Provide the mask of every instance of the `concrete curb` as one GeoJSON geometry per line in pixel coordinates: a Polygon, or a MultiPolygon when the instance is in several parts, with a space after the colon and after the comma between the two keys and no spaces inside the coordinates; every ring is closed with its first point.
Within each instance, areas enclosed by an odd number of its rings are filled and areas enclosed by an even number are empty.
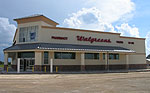
{"type": "Polygon", "coordinates": [[[52,72],[54,73],[46,72],[19,72],[21,73],[13,72],[8,72],[4,71],[0,72],[1,76],[3,74],[18,74],[16,75],[21,74],[98,74],[111,73],[124,73],[137,72],[150,72],[150,69],[135,69],[133,70],[116,70],[102,71],[88,71],[74,72],[52,72]]]}

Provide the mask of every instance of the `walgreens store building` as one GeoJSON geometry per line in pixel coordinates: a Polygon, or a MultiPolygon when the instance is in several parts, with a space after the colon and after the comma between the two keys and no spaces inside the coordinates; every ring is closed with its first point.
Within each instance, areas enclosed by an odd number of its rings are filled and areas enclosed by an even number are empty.
{"type": "Polygon", "coordinates": [[[145,43],[145,38],[140,38],[120,36],[120,33],[113,33],[109,32],[97,31],[77,29],[57,27],[55,27],[59,24],[50,19],[42,15],[31,16],[22,18],[14,19],[18,24],[18,25],[13,41],[13,45],[5,49],[4,48],[5,60],[5,64],[4,68],[6,71],[8,64],[8,58],[11,58],[11,66],[14,70],[22,72],[27,71],[41,71],[50,71],[50,69],[61,71],[91,71],[108,70],[131,69],[139,69],[146,68],[146,64],[145,43]]]}

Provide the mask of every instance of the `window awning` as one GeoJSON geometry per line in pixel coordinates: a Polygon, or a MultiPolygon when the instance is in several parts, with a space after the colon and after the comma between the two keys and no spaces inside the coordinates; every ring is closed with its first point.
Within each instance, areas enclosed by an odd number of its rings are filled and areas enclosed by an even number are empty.
{"type": "Polygon", "coordinates": [[[5,49],[3,50],[6,51],[21,50],[36,50],[34,49],[39,50],[61,50],[66,51],[64,50],[69,51],[86,51],[101,52],[123,52],[130,53],[134,53],[135,51],[125,48],[117,46],[101,46],[89,45],[85,45],[69,44],[65,44],[49,43],[29,43],[31,44],[27,43],[29,44],[17,44],[12,46],[5,49]]]}

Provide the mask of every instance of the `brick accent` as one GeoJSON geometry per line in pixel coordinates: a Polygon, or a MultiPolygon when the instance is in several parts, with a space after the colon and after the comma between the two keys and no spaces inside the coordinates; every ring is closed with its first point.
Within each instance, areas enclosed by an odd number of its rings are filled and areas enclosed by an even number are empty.
{"type": "MultiPolygon", "coordinates": [[[[58,71],[81,71],[81,65],[54,65],[53,67],[53,71],[56,71],[56,67],[58,67],[58,71]]],[[[46,72],[49,72],[50,70],[50,65],[42,65],[41,67],[42,69],[40,70],[45,71],[45,66],[46,68],[46,72]]]]}
{"type": "Polygon", "coordinates": [[[129,67],[129,69],[146,69],[147,68],[147,64],[130,64],[129,67]]]}
{"type": "Polygon", "coordinates": [[[85,68],[86,71],[92,71],[105,70],[106,68],[105,67],[107,66],[103,65],[86,65],[85,68]]]}
{"type": "Polygon", "coordinates": [[[34,68],[35,71],[42,71],[42,66],[40,65],[35,65],[34,68]]]}
{"type": "Polygon", "coordinates": [[[85,65],[81,65],[81,71],[85,71],[86,70],[86,66],[85,65]]]}
{"type": "Polygon", "coordinates": [[[120,65],[122,64],[116,64],[118,65],[109,65],[109,70],[122,70],[126,69],[126,66],[128,65],[124,64],[120,65]]]}
{"type": "Polygon", "coordinates": [[[17,65],[11,65],[12,68],[16,71],[17,71],[17,65]]]}
{"type": "Polygon", "coordinates": [[[81,65],[56,65],[54,66],[53,67],[53,71],[56,71],[56,67],[58,67],[58,71],[81,71],[81,65]]]}
{"type": "MultiPolygon", "coordinates": [[[[83,70],[88,71],[94,71],[107,70],[107,65],[54,65],[53,67],[53,71],[56,71],[56,67],[58,67],[58,72],[61,71],[85,71],[83,70]]],[[[116,65],[109,65],[109,70],[123,70],[127,69],[127,66],[129,66],[129,69],[143,69],[147,68],[147,65],[145,64],[128,64],[130,65],[122,64],[118,64],[116,65]]],[[[48,65],[35,65],[34,67],[35,71],[45,71],[45,66],[46,68],[46,72],[49,72],[50,70],[50,66],[48,65]]]]}
{"type": "MultiPolygon", "coordinates": [[[[82,65],[84,66],[78,65],[57,65],[58,69],[58,71],[85,71],[83,70],[88,71],[94,71],[107,70],[107,65],[84,65],[86,66],[82,65]]],[[[133,64],[135,65],[131,64],[128,65],[124,64],[118,64],[116,65],[109,65],[109,70],[124,70],[128,68],[127,66],[129,66],[129,69],[143,69],[147,68],[146,65],[147,64],[133,64]]],[[[56,64],[53,68],[54,72],[56,69],[56,64]]]]}
{"type": "Polygon", "coordinates": [[[42,71],[45,71],[45,66],[46,68],[46,72],[50,72],[50,65],[42,65],[42,71]]]}
{"type": "Polygon", "coordinates": [[[103,65],[105,66],[105,70],[109,69],[108,68],[108,66],[107,65],[103,65]]]}

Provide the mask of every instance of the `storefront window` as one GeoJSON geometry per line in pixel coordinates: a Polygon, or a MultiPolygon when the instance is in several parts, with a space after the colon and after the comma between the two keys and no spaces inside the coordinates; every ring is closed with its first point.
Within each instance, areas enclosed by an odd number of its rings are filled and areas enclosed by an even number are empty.
{"type": "MultiPolygon", "coordinates": [[[[109,55],[109,59],[112,60],[119,60],[119,54],[117,53],[110,53],[109,55]]],[[[103,53],[103,59],[105,59],[105,53],[103,53]]]]}
{"type": "Polygon", "coordinates": [[[38,34],[37,36],[38,32],[38,26],[31,26],[29,27],[21,27],[19,30],[19,42],[30,42],[37,41],[37,38],[38,34]]]}
{"type": "Polygon", "coordinates": [[[71,52],[55,52],[54,55],[55,55],[55,59],[75,59],[75,53],[71,52]]]}
{"type": "Polygon", "coordinates": [[[44,64],[48,64],[48,56],[49,56],[48,52],[44,52],[44,64]]]}
{"type": "Polygon", "coordinates": [[[85,53],[85,59],[99,59],[99,53],[85,53]]]}
{"type": "Polygon", "coordinates": [[[35,53],[33,52],[19,52],[18,54],[18,58],[34,58],[35,57],[35,53]]]}
{"type": "Polygon", "coordinates": [[[105,60],[105,53],[103,53],[103,60],[105,60]]]}

